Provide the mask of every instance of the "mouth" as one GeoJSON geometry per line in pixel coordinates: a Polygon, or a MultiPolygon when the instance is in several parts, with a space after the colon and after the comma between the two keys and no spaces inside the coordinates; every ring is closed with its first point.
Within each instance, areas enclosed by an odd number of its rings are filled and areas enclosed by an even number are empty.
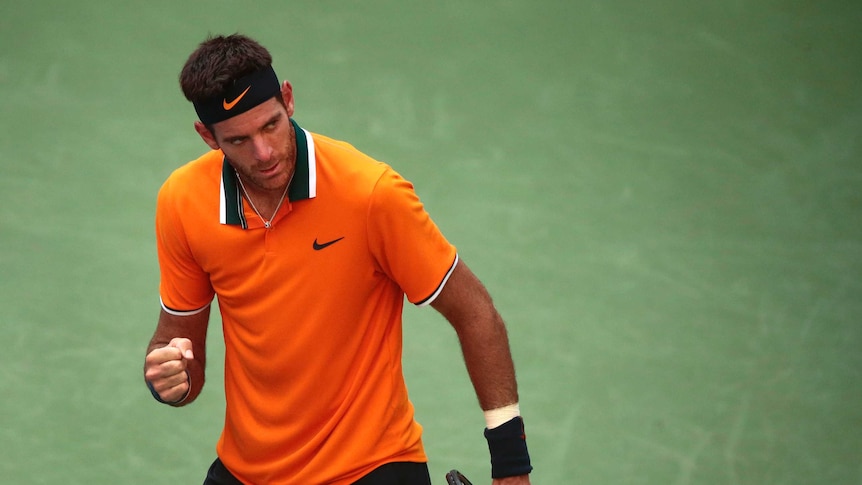
{"type": "Polygon", "coordinates": [[[275,175],[278,171],[280,163],[276,163],[270,167],[259,170],[260,173],[265,176],[270,176],[275,175]]]}

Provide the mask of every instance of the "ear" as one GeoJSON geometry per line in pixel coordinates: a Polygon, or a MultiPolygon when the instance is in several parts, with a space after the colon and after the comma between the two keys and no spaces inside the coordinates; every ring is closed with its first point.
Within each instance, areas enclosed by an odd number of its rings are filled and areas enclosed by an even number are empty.
{"type": "Polygon", "coordinates": [[[288,115],[290,117],[292,117],[294,113],[294,100],[292,92],[292,87],[289,81],[285,80],[281,87],[281,93],[284,104],[287,109],[288,115]]]}
{"type": "Polygon", "coordinates": [[[214,134],[200,121],[195,121],[194,126],[195,130],[207,145],[214,150],[221,148],[215,138],[214,134]]]}

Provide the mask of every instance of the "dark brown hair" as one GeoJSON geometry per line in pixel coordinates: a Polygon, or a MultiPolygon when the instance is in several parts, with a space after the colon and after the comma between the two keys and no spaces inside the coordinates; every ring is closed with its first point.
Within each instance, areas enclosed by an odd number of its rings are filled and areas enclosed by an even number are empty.
{"type": "Polygon", "coordinates": [[[189,56],[179,76],[180,86],[185,96],[189,101],[198,102],[217,96],[226,91],[236,79],[269,66],[272,62],[272,57],[268,50],[256,41],[244,35],[233,34],[228,36],[210,36],[189,56]]]}

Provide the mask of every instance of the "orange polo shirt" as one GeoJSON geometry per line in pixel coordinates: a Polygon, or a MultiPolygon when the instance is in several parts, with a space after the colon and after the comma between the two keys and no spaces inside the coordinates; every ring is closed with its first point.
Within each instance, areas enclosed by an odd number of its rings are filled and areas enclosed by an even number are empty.
{"type": "Polygon", "coordinates": [[[350,484],[382,464],[397,461],[427,461],[402,374],[402,310],[404,295],[415,304],[429,304],[438,294],[457,263],[456,249],[447,241],[425,211],[412,186],[386,164],[371,159],[348,144],[305,131],[292,121],[297,137],[297,168],[286,199],[268,230],[240,194],[234,172],[220,151],[210,152],[176,170],[159,191],[156,220],[157,243],[161,275],[160,293],[163,309],[178,316],[200,311],[217,296],[224,328],[226,416],[217,451],[225,466],[242,482],[257,484],[350,484]]]}

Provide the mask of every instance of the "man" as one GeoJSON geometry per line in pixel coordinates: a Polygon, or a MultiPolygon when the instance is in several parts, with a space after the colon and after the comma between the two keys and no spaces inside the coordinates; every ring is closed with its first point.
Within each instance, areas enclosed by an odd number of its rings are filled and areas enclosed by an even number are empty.
{"type": "Polygon", "coordinates": [[[293,120],[294,100],[291,85],[276,78],[270,53],[256,41],[241,35],[210,37],[191,54],[180,75],[180,85],[200,117],[194,128],[212,151],[176,170],[159,190],[155,228],[160,269],[161,313],[145,359],[145,380],[156,400],[178,407],[194,401],[204,385],[205,345],[212,298],[218,297],[225,340],[225,424],[204,484],[311,484],[420,485],[430,483],[420,430],[402,378],[401,317],[404,295],[414,304],[432,306],[450,322],[459,337],[468,371],[485,414],[494,485],[528,485],[531,468],[518,407],[518,392],[505,327],[487,292],[428,216],[410,184],[386,165],[368,157],[346,143],[305,131],[293,120]]]}

